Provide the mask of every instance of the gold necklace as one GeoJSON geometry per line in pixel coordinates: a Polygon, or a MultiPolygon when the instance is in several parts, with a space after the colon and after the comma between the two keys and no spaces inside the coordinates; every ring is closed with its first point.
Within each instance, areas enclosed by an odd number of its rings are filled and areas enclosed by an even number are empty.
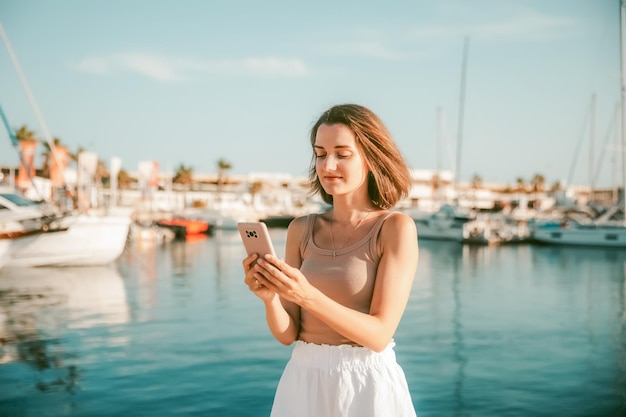
{"type": "Polygon", "coordinates": [[[331,211],[331,215],[330,234],[331,236],[332,254],[334,260],[336,257],[336,252],[342,249],[347,242],[348,242],[362,222],[366,220],[369,216],[371,213],[371,211],[367,213],[367,215],[360,220],[354,228],[353,230],[348,237],[336,250],[335,248],[332,228],[333,224],[334,216],[334,209],[332,213],[331,211]]]}

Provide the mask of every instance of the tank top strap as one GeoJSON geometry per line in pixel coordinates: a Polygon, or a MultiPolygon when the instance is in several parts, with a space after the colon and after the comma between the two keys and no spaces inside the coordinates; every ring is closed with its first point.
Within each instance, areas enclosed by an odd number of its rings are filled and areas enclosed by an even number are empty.
{"type": "Polygon", "coordinates": [[[302,237],[300,244],[300,254],[302,260],[304,258],[304,254],[309,242],[312,238],[314,226],[317,215],[316,213],[311,213],[307,215],[307,219],[304,234],[302,237]]]}
{"type": "Polygon", "coordinates": [[[385,221],[393,215],[397,213],[396,211],[390,211],[385,214],[379,217],[370,232],[369,245],[369,249],[371,254],[378,258],[381,256],[381,255],[378,249],[378,236],[383,225],[385,221]]]}

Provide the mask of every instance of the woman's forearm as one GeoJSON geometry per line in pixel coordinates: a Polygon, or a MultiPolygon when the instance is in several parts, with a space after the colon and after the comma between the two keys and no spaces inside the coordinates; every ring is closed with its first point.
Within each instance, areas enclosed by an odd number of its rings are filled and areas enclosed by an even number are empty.
{"type": "Polygon", "coordinates": [[[267,324],[274,337],[281,343],[285,345],[289,345],[295,341],[297,337],[298,331],[293,319],[282,304],[278,295],[277,295],[269,301],[265,302],[267,324]]]}

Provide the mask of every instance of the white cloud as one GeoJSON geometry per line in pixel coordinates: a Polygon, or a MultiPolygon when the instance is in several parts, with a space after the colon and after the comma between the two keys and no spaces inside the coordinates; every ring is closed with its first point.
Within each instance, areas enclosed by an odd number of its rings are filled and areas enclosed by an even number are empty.
{"type": "Polygon", "coordinates": [[[380,41],[360,41],[358,42],[349,42],[338,45],[334,48],[337,52],[341,52],[343,54],[354,55],[383,60],[394,60],[404,58],[401,54],[394,52],[391,47],[380,41]]]}
{"type": "Polygon", "coordinates": [[[421,54],[425,54],[424,49],[415,49],[415,43],[425,41],[432,43],[436,41],[457,40],[466,36],[479,39],[498,42],[541,41],[551,39],[560,39],[569,37],[580,22],[572,18],[550,16],[526,10],[515,16],[509,18],[493,20],[488,22],[474,23],[465,22],[428,25],[423,25],[406,30],[394,28],[387,31],[366,29],[360,30],[354,36],[354,40],[348,40],[341,42],[336,42],[324,49],[335,54],[357,56],[379,60],[400,60],[421,54]]]}
{"type": "Polygon", "coordinates": [[[305,77],[309,75],[309,71],[304,63],[297,59],[265,58],[258,58],[252,57],[238,60],[225,60],[205,62],[197,61],[191,65],[195,71],[205,73],[218,73],[251,76],[276,77],[276,76],[293,77],[305,77]]]}
{"type": "Polygon", "coordinates": [[[249,58],[243,60],[239,63],[235,63],[235,66],[241,65],[249,74],[261,74],[269,76],[303,77],[308,75],[308,71],[306,67],[301,61],[294,59],[264,58],[249,58]]]}
{"type": "Polygon", "coordinates": [[[82,60],[76,65],[76,69],[81,72],[85,72],[89,73],[107,75],[105,74],[110,74],[111,70],[110,66],[106,58],[100,57],[89,57],[82,60]]]}
{"type": "Polygon", "coordinates": [[[558,39],[569,36],[578,21],[568,18],[547,16],[535,13],[527,13],[526,15],[491,23],[460,24],[454,25],[425,26],[409,30],[409,38],[416,40],[426,40],[452,38],[458,38],[467,35],[484,39],[502,41],[522,41],[535,40],[558,39]]]}
{"type": "Polygon", "coordinates": [[[482,25],[474,28],[478,36],[497,39],[530,40],[556,38],[568,37],[570,29],[575,26],[576,21],[566,18],[544,16],[537,14],[522,16],[505,22],[488,24],[482,25]]]}
{"type": "Polygon", "coordinates": [[[193,74],[221,74],[257,77],[304,77],[310,75],[305,63],[297,59],[273,58],[275,57],[261,58],[254,57],[235,60],[221,60],[215,61],[161,56],[139,53],[128,53],[99,56],[85,57],[74,66],[77,71],[101,75],[109,75],[123,73],[134,73],[157,81],[170,82],[188,81],[193,78],[193,74]]]}
{"type": "Polygon", "coordinates": [[[114,57],[114,60],[121,70],[135,73],[159,81],[180,81],[185,78],[184,74],[185,70],[184,65],[180,65],[176,60],[144,54],[122,54],[114,57]]]}

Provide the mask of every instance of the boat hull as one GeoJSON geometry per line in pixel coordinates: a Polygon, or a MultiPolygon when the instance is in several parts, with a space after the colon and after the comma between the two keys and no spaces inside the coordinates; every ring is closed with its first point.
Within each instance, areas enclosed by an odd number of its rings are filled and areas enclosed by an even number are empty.
{"type": "Polygon", "coordinates": [[[534,230],[533,235],[533,239],[537,242],[547,244],[569,245],[582,246],[592,246],[613,247],[617,248],[626,247],[626,227],[542,227],[534,230]]]}
{"type": "Polygon", "coordinates": [[[418,235],[418,239],[442,240],[462,242],[464,238],[464,225],[473,219],[473,216],[470,216],[465,213],[459,213],[456,207],[449,205],[444,205],[437,211],[433,213],[425,213],[421,215],[413,214],[412,217],[416,225],[418,235]]]}
{"type": "Polygon", "coordinates": [[[0,238],[0,269],[10,261],[15,253],[20,251],[25,247],[29,245],[37,238],[38,234],[33,233],[29,234],[25,234],[21,236],[17,237],[7,238],[0,238]]]}
{"type": "Polygon", "coordinates": [[[37,236],[33,242],[13,254],[7,265],[13,267],[68,266],[94,266],[110,264],[120,256],[125,248],[131,221],[128,217],[116,217],[80,215],[72,219],[72,223],[65,229],[43,233],[37,236]]]}
{"type": "Polygon", "coordinates": [[[414,219],[416,226],[418,235],[418,239],[439,240],[455,241],[460,242],[463,240],[463,225],[461,224],[455,225],[448,222],[439,222],[427,220],[414,219]]]}
{"type": "Polygon", "coordinates": [[[201,235],[205,235],[210,233],[210,226],[208,222],[201,220],[178,218],[171,219],[164,219],[156,222],[157,226],[169,229],[174,233],[175,238],[182,239],[192,236],[201,235]]]}

